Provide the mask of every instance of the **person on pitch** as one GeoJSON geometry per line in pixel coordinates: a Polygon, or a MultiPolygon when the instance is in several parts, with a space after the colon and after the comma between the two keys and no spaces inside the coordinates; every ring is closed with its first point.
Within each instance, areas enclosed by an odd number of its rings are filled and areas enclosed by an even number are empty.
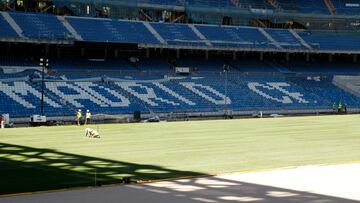
{"type": "Polygon", "coordinates": [[[332,108],[333,108],[333,112],[336,112],[337,108],[337,106],[335,102],[334,101],[332,108]]]}
{"type": "Polygon", "coordinates": [[[90,128],[86,128],[85,131],[85,136],[91,138],[100,138],[100,137],[99,133],[95,130],[90,128]]]}
{"type": "Polygon", "coordinates": [[[2,115],[0,115],[0,128],[4,128],[4,119],[2,115]]]}
{"type": "Polygon", "coordinates": [[[77,125],[80,125],[82,120],[82,116],[81,109],[79,109],[76,114],[76,117],[77,125]]]}
{"type": "Polygon", "coordinates": [[[85,117],[85,125],[90,124],[91,120],[91,114],[89,110],[87,110],[85,117]]]}
{"type": "Polygon", "coordinates": [[[341,113],[342,111],[342,107],[343,109],[341,102],[339,102],[338,107],[338,113],[341,113]]]}

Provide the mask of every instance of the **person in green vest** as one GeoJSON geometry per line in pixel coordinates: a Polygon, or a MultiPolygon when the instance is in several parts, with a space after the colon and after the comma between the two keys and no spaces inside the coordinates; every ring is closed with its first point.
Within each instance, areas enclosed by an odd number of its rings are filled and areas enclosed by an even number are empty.
{"type": "Polygon", "coordinates": [[[341,102],[339,102],[338,107],[338,113],[341,113],[342,109],[342,105],[341,102]]]}
{"type": "Polygon", "coordinates": [[[333,108],[333,112],[336,112],[337,106],[335,102],[334,101],[332,108],[333,108]]]}

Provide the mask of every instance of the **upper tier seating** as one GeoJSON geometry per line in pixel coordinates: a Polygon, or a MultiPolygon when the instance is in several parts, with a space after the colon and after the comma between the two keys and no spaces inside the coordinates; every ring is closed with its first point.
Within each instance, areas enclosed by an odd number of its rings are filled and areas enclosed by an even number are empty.
{"type": "Polygon", "coordinates": [[[325,14],[330,15],[330,13],[326,5],[323,0],[312,1],[310,0],[297,0],[297,11],[303,13],[314,13],[325,14]]]}
{"type": "Polygon", "coordinates": [[[335,8],[337,14],[348,15],[359,15],[360,13],[360,1],[356,0],[332,0],[332,2],[335,8]]]}
{"type": "Polygon", "coordinates": [[[280,44],[283,48],[300,49],[304,49],[304,47],[299,40],[295,38],[295,37],[292,33],[285,29],[265,29],[266,31],[275,41],[280,42],[280,44]]]}
{"type": "Polygon", "coordinates": [[[1,32],[0,37],[11,38],[16,38],[20,37],[18,35],[8,22],[6,21],[2,15],[0,15],[0,24],[1,32]]]}
{"type": "MultiPolygon", "coordinates": [[[[196,25],[192,26],[183,24],[157,23],[147,23],[136,21],[115,20],[99,18],[64,17],[74,29],[73,34],[77,36],[74,32],[80,35],[82,39],[75,39],[56,16],[44,14],[10,13],[11,16],[23,31],[23,35],[27,38],[39,40],[64,40],[71,39],[70,42],[80,40],[94,42],[106,42],[136,44],[147,46],[171,45],[176,46],[197,46],[201,48],[205,48],[221,49],[225,48],[232,49],[277,49],[310,50],[303,42],[301,38],[315,50],[352,51],[360,51],[360,38],[357,33],[350,34],[330,33],[313,33],[301,31],[293,31],[298,32],[299,36],[294,36],[291,30],[281,29],[260,29],[252,27],[238,26],[196,25]]],[[[2,39],[18,37],[14,31],[0,15],[0,24],[3,31],[0,34],[2,39]]]]}
{"type": "Polygon", "coordinates": [[[40,39],[45,38],[45,39],[62,40],[72,38],[71,34],[67,30],[59,20],[54,15],[42,14],[35,14],[23,13],[11,12],[10,14],[12,18],[13,18],[23,31],[23,35],[30,38],[40,39]]]}
{"type": "Polygon", "coordinates": [[[222,26],[196,25],[196,28],[209,40],[211,40],[213,45],[218,46],[238,47],[251,48],[275,48],[275,46],[269,43],[268,39],[256,28],[244,27],[222,26]]]}
{"type": "Polygon", "coordinates": [[[299,35],[315,49],[324,50],[359,50],[360,48],[360,36],[356,35],[345,35],[325,34],[321,34],[304,32],[300,32],[299,35]]]}
{"type": "Polygon", "coordinates": [[[151,23],[152,27],[166,40],[167,44],[172,45],[190,45],[201,46],[205,46],[205,42],[201,42],[201,40],[192,30],[188,25],[184,24],[177,24],[151,23]]]}
{"type": "Polygon", "coordinates": [[[117,20],[103,19],[94,19],[69,17],[65,17],[69,22],[76,30],[80,34],[83,39],[87,41],[104,42],[111,42],[134,43],[141,43],[158,44],[158,41],[151,32],[147,30],[147,29],[142,22],[128,21],[117,20]]]}

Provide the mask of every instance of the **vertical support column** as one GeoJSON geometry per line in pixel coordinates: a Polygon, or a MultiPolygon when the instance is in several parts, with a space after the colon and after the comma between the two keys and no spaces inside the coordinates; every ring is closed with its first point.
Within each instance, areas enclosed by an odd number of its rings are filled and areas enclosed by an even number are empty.
{"type": "Polygon", "coordinates": [[[290,54],[288,53],[286,53],[286,61],[289,62],[290,58],[290,54]]]}
{"type": "Polygon", "coordinates": [[[117,49],[115,49],[114,52],[114,57],[117,58],[119,54],[119,50],[117,49]]]}
{"type": "Polygon", "coordinates": [[[108,54],[108,50],[107,47],[104,51],[104,58],[107,58],[108,54]]]}
{"type": "Polygon", "coordinates": [[[263,52],[260,52],[259,60],[262,61],[263,61],[264,57],[263,52]]]}
{"type": "Polygon", "coordinates": [[[45,55],[48,56],[49,56],[49,45],[47,43],[45,46],[45,55]]]}
{"type": "Polygon", "coordinates": [[[306,62],[309,62],[310,60],[310,54],[308,52],[306,55],[306,62]]]}
{"type": "Polygon", "coordinates": [[[357,63],[358,59],[358,55],[356,54],[354,54],[353,57],[353,63],[357,63]]]}
{"type": "Polygon", "coordinates": [[[148,48],[146,48],[146,58],[150,58],[150,49],[148,48]]]}
{"type": "Polygon", "coordinates": [[[329,54],[329,60],[328,58],[329,62],[331,62],[333,61],[333,55],[331,54],[329,54]]]}
{"type": "Polygon", "coordinates": [[[6,53],[10,53],[11,47],[11,43],[6,43],[6,53]]]}
{"type": "Polygon", "coordinates": [[[235,50],[233,53],[233,58],[232,56],[233,60],[237,60],[237,54],[235,50]]]}
{"type": "Polygon", "coordinates": [[[208,60],[209,58],[209,53],[207,49],[205,52],[205,59],[208,60]]]}
{"type": "Polygon", "coordinates": [[[177,49],[176,52],[176,58],[179,59],[180,57],[180,49],[177,49]]]}
{"type": "Polygon", "coordinates": [[[57,51],[56,55],[57,53],[57,58],[60,59],[61,57],[61,49],[58,45],[57,47],[57,51]]]}
{"type": "Polygon", "coordinates": [[[81,56],[84,57],[85,53],[85,48],[82,47],[81,50],[81,56]]]}

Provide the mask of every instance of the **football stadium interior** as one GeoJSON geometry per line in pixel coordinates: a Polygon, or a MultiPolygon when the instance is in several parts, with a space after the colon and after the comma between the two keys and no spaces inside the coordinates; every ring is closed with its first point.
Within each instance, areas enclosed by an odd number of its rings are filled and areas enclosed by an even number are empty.
{"type": "Polygon", "coordinates": [[[145,116],[176,117],[195,117],[255,115],[260,113],[269,114],[324,113],[333,111],[333,103],[345,105],[348,111],[357,111],[360,105],[360,92],[358,85],[360,42],[360,4],[354,0],[332,0],[316,1],[294,0],[290,1],[274,0],[244,0],[240,1],[222,0],[199,0],[183,1],[179,0],[97,1],[74,1],[70,0],[36,1],[24,0],[12,1],[4,0],[0,17],[1,32],[0,69],[1,114],[8,114],[14,123],[28,122],[32,115],[44,115],[53,120],[72,120],[77,109],[89,110],[103,120],[116,115],[131,116],[135,111],[145,116]],[[39,62],[40,57],[46,62],[39,62]]]}
{"type": "MultiPolygon", "coordinates": [[[[360,0],[0,0],[0,125],[0,150],[0,202],[241,202],[330,202],[347,202],[360,201],[359,188],[359,164],[348,173],[337,176],[333,173],[315,189],[284,188],[279,177],[275,185],[267,185],[241,177],[229,178],[210,176],[220,174],[308,165],[360,162],[360,117],[355,113],[360,113],[360,0]],[[46,200],[40,195],[34,199],[13,199],[3,196],[17,193],[90,186],[136,182],[141,183],[97,196],[100,189],[81,194],[73,193],[78,198],[83,197],[82,201],[67,201],[68,195],[49,195],[46,200]],[[79,111],[92,113],[91,125],[82,126],[79,111]],[[135,200],[119,197],[126,190],[135,200]],[[173,180],[177,178],[197,176],[210,178],[173,180]],[[335,177],[343,178],[346,186],[340,187],[335,177]],[[153,199],[142,196],[139,191],[149,192],[153,199]],[[340,189],[324,192],[326,188],[337,185],[340,189]],[[171,178],[168,182],[154,183],[150,182],[171,178]],[[28,128],[28,124],[50,126],[28,128]],[[338,194],[341,188],[352,195],[338,194]]],[[[310,184],[320,174],[305,178],[308,174],[295,176],[310,184]]],[[[303,186],[292,182],[287,185],[303,186]]]]}

